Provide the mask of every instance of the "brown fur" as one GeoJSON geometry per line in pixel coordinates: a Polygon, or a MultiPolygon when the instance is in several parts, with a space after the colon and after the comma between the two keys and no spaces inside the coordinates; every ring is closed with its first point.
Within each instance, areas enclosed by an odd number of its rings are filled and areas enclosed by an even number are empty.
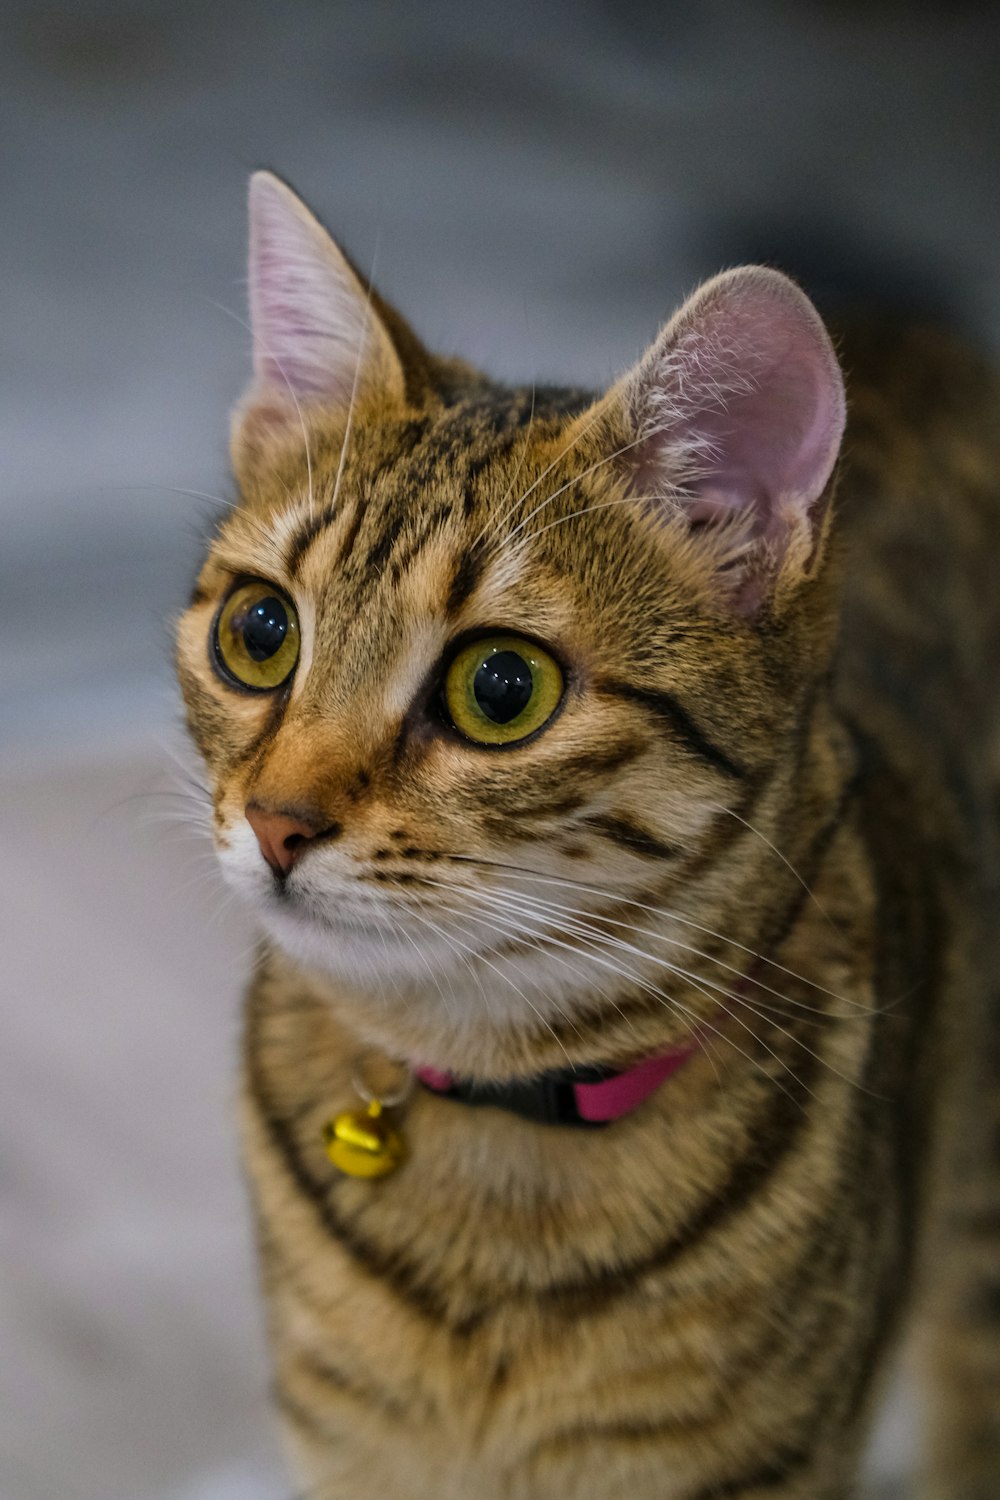
{"type": "Polygon", "coordinates": [[[907,1304],[927,1311],[929,1360],[947,1387],[931,1466],[935,1497],[987,1500],[1000,1484],[1000,1065],[997,1040],[996,866],[1000,605],[992,577],[1000,530],[997,381],[967,353],[925,333],[843,335],[852,414],[836,508],[815,556],[787,558],[770,607],[751,621],[719,601],[720,538],[659,523],[625,494],[614,452],[628,438],[620,407],[568,392],[509,390],[425,355],[391,315],[406,390],[361,395],[347,437],[345,412],[306,409],[313,496],[308,496],[302,433],[244,416],[233,450],[242,499],[213,542],[180,631],[179,662],[191,730],[209,768],[218,838],[226,844],[249,802],[298,809],[328,828],[364,890],[472,942],[496,892],[566,903],[591,926],[581,931],[548,906],[498,929],[486,957],[458,957],[439,994],[415,950],[406,976],[377,986],[322,977],[266,944],[248,1002],[243,1121],[274,1351],[275,1391],[302,1491],[316,1500],[654,1500],[836,1500],[849,1494],[878,1378],[907,1304]],[[638,1111],[603,1132],[571,1132],[416,1092],[400,1115],[411,1156],[379,1184],[339,1176],[323,1154],[322,1124],[354,1101],[351,1067],[361,1047],[487,1079],[523,1075],[574,1061],[624,1064],[687,1037],[700,1024],[703,1051],[638,1111]],[[568,700],[548,731],[516,752],[474,750],[433,720],[437,673],[449,643],[485,625],[523,631],[551,645],[568,669],[568,700]],[[207,645],[220,599],[238,575],[271,579],[297,600],[305,652],[289,693],[242,695],[218,679],[207,645]],[[528,991],[538,1012],[488,1008],[500,972],[528,991]],[[550,1005],[530,991],[531,966],[559,977],[550,1005]]]}

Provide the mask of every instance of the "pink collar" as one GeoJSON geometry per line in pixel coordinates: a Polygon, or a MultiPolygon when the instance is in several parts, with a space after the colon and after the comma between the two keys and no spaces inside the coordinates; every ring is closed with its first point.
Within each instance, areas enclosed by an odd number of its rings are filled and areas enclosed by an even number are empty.
{"type": "Polygon", "coordinates": [[[415,1076],[432,1092],[466,1103],[504,1108],[539,1123],[579,1126],[602,1126],[631,1113],[689,1060],[699,1047],[694,1041],[647,1059],[622,1073],[603,1068],[581,1068],[550,1071],[527,1079],[491,1084],[476,1083],[427,1066],[414,1067],[415,1076]]]}

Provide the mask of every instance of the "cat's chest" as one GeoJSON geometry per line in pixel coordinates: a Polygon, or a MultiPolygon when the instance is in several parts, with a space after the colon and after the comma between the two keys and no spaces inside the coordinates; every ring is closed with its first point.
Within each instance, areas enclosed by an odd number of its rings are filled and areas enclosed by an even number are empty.
{"type": "Polygon", "coordinates": [[[270,1319],[282,1402],[299,1468],[306,1477],[327,1475],[333,1450],[360,1500],[379,1495],[468,1500],[470,1474],[475,1474],[478,1500],[542,1500],[557,1494],[598,1494],[611,1500],[654,1494],[661,1500],[686,1494],[694,1472],[684,1433],[693,1412],[702,1418],[719,1407],[721,1368],[736,1366],[740,1339],[719,1325],[707,1330],[705,1297],[661,1291],[599,1307],[579,1297],[550,1308],[535,1300],[508,1301],[458,1325],[413,1286],[407,1295],[340,1244],[313,1245],[313,1258],[274,1262],[270,1285],[270,1319]],[[652,1479],[643,1434],[653,1438],[658,1468],[652,1479]],[[664,1437],[676,1430],[676,1456],[664,1451],[664,1437]],[[311,1448],[308,1429],[322,1432],[322,1441],[311,1448]]]}
{"type": "Polygon", "coordinates": [[[270,996],[265,984],[251,1002],[244,1117],[277,1377],[275,1384],[301,1474],[318,1478],[337,1464],[344,1495],[468,1499],[470,1473],[483,1500],[551,1500],[552,1495],[599,1494],[603,1500],[673,1500],[705,1483],[705,1463],[737,1469],[751,1439],[732,1395],[750,1423],[765,1371],[776,1388],[798,1325],[844,1327],[843,1277],[860,1278],[873,1249],[863,1234],[843,1237],[856,1221],[852,1197],[865,1175],[845,1177],[840,1164],[858,1149],[855,1111],[842,1079],[864,1066],[867,1022],[832,1031],[830,1068],[813,1049],[776,1090],[761,1069],[737,1069],[706,1048],[640,1109],[604,1130],[580,1132],[545,1126],[416,1091],[397,1117],[409,1155],[399,1170],[376,1182],[341,1176],[326,1155],[322,1129],[330,1116],[353,1105],[350,1053],[325,1009],[270,996]],[[710,1429],[713,1443],[701,1448],[690,1436],[710,1429]]]}

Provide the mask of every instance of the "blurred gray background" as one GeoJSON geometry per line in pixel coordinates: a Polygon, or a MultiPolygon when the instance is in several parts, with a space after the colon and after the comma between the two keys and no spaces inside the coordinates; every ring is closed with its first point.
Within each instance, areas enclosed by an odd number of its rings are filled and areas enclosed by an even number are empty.
{"type": "MultiPolygon", "coordinates": [[[[231,1121],[240,986],[253,934],[225,901],[182,798],[157,790],[178,730],[169,669],[169,619],[182,603],[214,501],[226,495],[226,414],[250,368],[243,281],[245,176],[268,164],[290,179],[429,341],[515,377],[603,383],[621,371],[697,279],[751,253],[783,260],[821,290],[855,283],[943,307],[987,347],[1000,348],[1000,8],[990,4],[716,0],[508,0],[491,6],[370,0],[215,5],[5,0],[0,11],[0,849],[0,1197],[0,1500],[287,1500],[270,1425],[249,1239],[231,1121]]],[[[905,1398],[892,1406],[872,1463],[888,1495],[907,1468],[913,1417],[905,1398]]]]}

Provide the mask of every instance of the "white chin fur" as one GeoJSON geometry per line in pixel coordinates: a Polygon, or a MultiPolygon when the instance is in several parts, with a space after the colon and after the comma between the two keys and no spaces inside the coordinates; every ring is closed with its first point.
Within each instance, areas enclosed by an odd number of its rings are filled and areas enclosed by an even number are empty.
{"type": "Polygon", "coordinates": [[[354,884],[351,856],[332,850],[292,874],[286,894],[279,895],[250,829],[232,831],[219,853],[223,875],[273,942],[297,963],[385,1000],[415,1001],[443,1011],[452,1022],[484,1011],[504,1026],[532,1025],[564,1014],[589,991],[588,977],[597,988],[609,976],[600,967],[587,974],[586,954],[543,954],[530,941],[517,951],[500,957],[492,946],[498,934],[491,926],[433,911],[419,917],[392,908],[380,890],[361,890],[354,884]]]}
{"type": "Polygon", "coordinates": [[[256,913],[268,934],[294,961],[357,987],[381,991],[388,987],[409,990],[439,973],[446,974],[454,959],[441,941],[429,933],[417,948],[415,939],[400,931],[376,922],[366,923],[348,918],[329,924],[296,908],[277,905],[272,897],[256,913]]]}
{"type": "Polygon", "coordinates": [[[418,951],[413,940],[404,935],[375,894],[367,898],[352,890],[348,863],[343,856],[325,856],[324,864],[343,864],[345,868],[324,869],[303,880],[304,872],[294,871],[286,892],[279,892],[249,827],[231,830],[218,853],[224,877],[271,939],[295,961],[336,978],[379,989],[387,982],[407,983],[422,966],[426,977],[425,950],[441,943],[422,942],[418,951]]]}

